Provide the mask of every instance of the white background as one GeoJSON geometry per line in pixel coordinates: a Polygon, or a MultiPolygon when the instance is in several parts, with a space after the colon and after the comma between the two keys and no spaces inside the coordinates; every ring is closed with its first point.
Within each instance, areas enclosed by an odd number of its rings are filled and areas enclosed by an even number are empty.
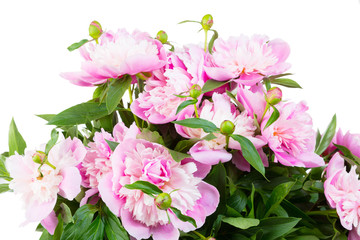
{"type": "MultiPolygon", "coordinates": [[[[350,130],[355,133],[360,133],[359,119],[360,55],[360,3],[356,0],[291,0],[205,1],[190,0],[172,1],[99,1],[61,0],[63,1],[17,0],[0,2],[0,141],[0,152],[8,151],[7,142],[8,127],[12,116],[30,149],[48,141],[51,129],[42,119],[38,118],[33,114],[57,113],[71,106],[90,99],[93,89],[76,86],[59,77],[59,72],[79,70],[81,60],[77,52],[68,52],[66,48],[72,43],[87,37],[89,23],[93,20],[98,20],[104,29],[113,30],[124,27],[130,30],[137,29],[149,32],[153,37],[161,28],[167,32],[170,40],[180,44],[203,42],[203,33],[197,33],[199,26],[192,24],[177,25],[177,23],[185,19],[200,20],[204,14],[211,13],[214,18],[214,27],[223,38],[243,33],[249,35],[256,33],[265,34],[272,38],[281,38],[289,43],[292,50],[288,61],[293,65],[289,72],[296,74],[292,77],[303,86],[303,90],[286,90],[284,98],[296,101],[306,100],[310,108],[309,112],[313,116],[314,127],[324,131],[333,114],[337,113],[339,126],[345,131],[350,130]]],[[[18,227],[24,220],[24,214],[19,197],[11,193],[0,194],[0,235],[2,239],[38,239],[40,235],[34,232],[35,224],[30,224],[23,228],[18,227]]]]}

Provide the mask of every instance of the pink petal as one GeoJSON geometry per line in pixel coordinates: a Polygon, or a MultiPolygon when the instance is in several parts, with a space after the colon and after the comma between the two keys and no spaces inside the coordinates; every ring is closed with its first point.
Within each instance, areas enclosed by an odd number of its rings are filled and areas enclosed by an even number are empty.
{"type": "Polygon", "coordinates": [[[26,219],[31,222],[38,222],[46,218],[52,211],[55,206],[56,202],[57,199],[55,197],[54,199],[48,202],[44,203],[40,203],[36,202],[30,203],[27,207],[25,215],[26,215],[26,219]]]}
{"type": "Polygon", "coordinates": [[[201,141],[197,143],[189,150],[189,152],[194,159],[195,160],[201,163],[211,165],[215,165],[219,163],[220,162],[226,162],[231,160],[232,156],[233,155],[229,153],[224,149],[218,150],[206,149],[208,148],[202,146],[202,142],[201,141]]]}
{"type": "Polygon", "coordinates": [[[205,178],[210,171],[211,169],[211,165],[207,164],[204,164],[194,160],[195,159],[189,158],[187,158],[183,160],[182,159],[181,164],[185,164],[189,162],[191,162],[195,163],[197,170],[193,175],[195,176],[193,177],[197,177],[202,179],[205,178]]]}
{"type": "Polygon", "coordinates": [[[113,185],[112,181],[112,177],[113,177],[112,173],[108,173],[101,178],[99,182],[98,189],[102,199],[110,210],[112,212],[117,216],[120,216],[120,210],[123,203],[122,202],[114,193],[112,190],[113,185]]]}
{"type": "Polygon", "coordinates": [[[53,235],[55,230],[58,223],[58,219],[54,211],[51,211],[51,212],[46,218],[41,221],[41,225],[52,235],[53,235]]]}
{"type": "Polygon", "coordinates": [[[59,186],[60,191],[59,194],[60,195],[65,198],[72,200],[80,193],[81,189],[80,187],[82,179],[80,173],[79,169],[75,167],[69,167],[62,169],[60,173],[62,175],[63,179],[59,186]]]}
{"type": "Polygon", "coordinates": [[[233,74],[233,73],[226,69],[218,67],[208,67],[204,66],[205,71],[209,78],[219,81],[226,81],[233,78],[237,77],[237,76],[233,74]]]}
{"type": "Polygon", "coordinates": [[[156,227],[151,228],[152,236],[153,240],[175,240],[179,239],[180,234],[178,229],[176,228],[171,224],[168,224],[164,225],[160,225],[156,227]]]}
{"type": "Polygon", "coordinates": [[[98,189],[94,188],[92,189],[90,189],[85,192],[85,195],[80,202],[80,207],[86,204],[87,204],[89,198],[93,196],[94,195],[99,192],[98,189]]]}
{"type": "Polygon", "coordinates": [[[124,209],[121,209],[120,215],[123,226],[127,232],[138,240],[142,239],[146,239],[150,237],[151,235],[150,228],[143,224],[133,219],[132,215],[131,214],[128,210],[124,209]]]}

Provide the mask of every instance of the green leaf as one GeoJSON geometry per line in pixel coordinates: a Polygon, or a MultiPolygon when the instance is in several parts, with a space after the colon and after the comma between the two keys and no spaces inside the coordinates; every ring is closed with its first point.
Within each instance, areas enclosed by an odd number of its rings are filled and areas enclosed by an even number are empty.
{"type": "Polygon", "coordinates": [[[69,126],[75,125],[84,124],[89,121],[95,120],[105,116],[108,115],[107,109],[105,104],[101,104],[92,102],[85,102],[87,103],[82,103],[69,108],[61,112],[52,118],[48,123],[48,125],[66,126],[71,125],[69,126]]]}
{"type": "MultiPolygon", "coordinates": [[[[237,108],[238,108],[240,112],[242,112],[246,109],[245,108],[237,99],[230,91],[226,90],[226,93],[237,106],[237,108]]],[[[254,121],[256,119],[255,117],[254,121]]]]}
{"type": "Polygon", "coordinates": [[[61,237],[61,240],[73,240],[82,239],[82,237],[85,233],[91,224],[94,214],[98,211],[97,207],[89,204],[86,204],[79,208],[75,213],[73,217],[74,221],[74,223],[68,224],[65,228],[63,233],[61,237]]]}
{"type": "Polygon", "coordinates": [[[188,216],[182,214],[180,210],[176,208],[172,207],[170,207],[170,208],[175,215],[176,215],[178,219],[184,222],[188,222],[192,224],[195,228],[197,228],[196,221],[192,218],[188,216]]]}
{"type": "Polygon", "coordinates": [[[51,237],[50,233],[47,233],[49,232],[45,229],[39,239],[40,240],[52,240],[52,235],[51,237]]]}
{"type": "Polygon", "coordinates": [[[108,240],[119,240],[117,239],[125,240],[129,240],[129,236],[124,228],[121,224],[118,217],[113,214],[108,208],[108,207],[104,205],[103,210],[105,214],[103,217],[103,221],[105,226],[105,232],[108,240]]]}
{"type": "Polygon", "coordinates": [[[241,147],[241,151],[244,157],[249,163],[252,166],[266,178],[265,175],[265,169],[262,161],[258,152],[252,142],[245,137],[244,137],[240,135],[232,134],[231,137],[236,141],[240,143],[241,147]]]}
{"type": "Polygon", "coordinates": [[[75,43],[74,43],[67,48],[69,51],[72,51],[77,49],[84,45],[86,43],[90,41],[86,39],[84,39],[79,42],[75,43]]]}
{"type": "Polygon", "coordinates": [[[21,155],[24,154],[24,151],[26,147],[26,143],[23,138],[19,132],[15,123],[14,119],[12,118],[10,125],[9,132],[9,140],[8,138],[9,144],[9,154],[10,156],[15,154],[15,152],[16,152],[21,155]]]}
{"type": "Polygon", "coordinates": [[[273,111],[264,128],[264,130],[268,127],[278,119],[280,115],[279,111],[275,108],[277,107],[272,106],[273,110],[273,111]]]}
{"type": "Polygon", "coordinates": [[[243,212],[242,211],[245,207],[247,203],[247,199],[248,201],[246,194],[242,191],[238,189],[234,192],[227,201],[227,205],[235,210],[239,213],[243,212]]]}
{"type": "Polygon", "coordinates": [[[217,217],[212,226],[210,236],[212,236],[216,237],[217,234],[221,227],[222,217],[223,219],[224,215],[219,214],[221,215],[217,215],[217,217]]]}
{"type": "Polygon", "coordinates": [[[58,223],[57,225],[52,239],[55,240],[60,240],[64,229],[63,228],[64,223],[62,217],[60,213],[57,218],[58,218],[58,223]]]}
{"type": "Polygon", "coordinates": [[[251,189],[250,199],[251,209],[248,215],[248,217],[253,218],[255,218],[255,206],[254,202],[255,192],[256,190],[254,185],[252,182],[252,191],[251,189]]]}
{"type": "Polygon", "coordinates": [[[265,213],[264,217],[266,218],[266,217],[270,216],[271,212],[272,214],[276,208],[280,205],[283,200],[288,194],[295,183],[296,182],[288,182],[280,184],[276,187],[275,187],[266,203],[265,208],[265,213]]]}
{"type": "Polygon", "coordinates": [[[332,119],[325,132],[321,139],[318,147],[316,148],[315,153],[318,153],[316,154],[320,155],[324,152],[331,142],[335,134],[336,128],[336,114],[335,114],[332,119]]]}
{"type": "Polygon", "coordinates": [[[7,183],[3,184],[0,184],[0,193],[4,193],[5,192],[10,191],[9,184],[7,183]]]}
{"type": "Polygon", "coordinates": [[[111,83],[108,90],[106,98],[106,106],[108,113],[112,113],[116,108],[125,92],[127,91],[131,84],[132,80],[131,76],[127,75],[121,79],[114,79],[111,83]]]}
{"type": "Polygon", "coordinates": [[[190,158],[191,156],[191,155],[184,153],[169,149],[168,150],[169,152],[174,160],[174,161],[179,162],[186,158],[190,158]]]}
{"type": "Polygon", "coordinates": [[[316,137],[316,141],[315,148],[317,148],[320,142],[321,138],[321,134],[318,128],[317,130],[316,137]]]}
{"type": "Polygon", "coordinates": [[[201,139],[201,140],[210,141],[217,138],[213,133],[209,133],[211,134],[208,134],[202,138],[201,139]]]}
{"type": "Polygon", "coordinates": [[[198,139],[189,139],[187,140],[182,140],[177,143],[174,149],[175,151],[180,152],[188,152],[191,147],[198,141],[200,140],[198,139]]]}
{"type": "Polygon", "coordinates": [[[270,79],[271,83],[283,86],[290,88],[302,88],[296,81],[286,78],[278,78],[274,79],[270,79]]]}
{"type": "Polygon", "coordinates": [[[268,78],[264,78],[263,82],[264,82],[267,92],[268,91],[271,89],[271,83],[269,79],[268,78]]]}
{"type": "Polygon", "coordinates": [[[305,191],[314,192],[323,193],[324,191],[324,186],[322,181],[320,180],[309,180],[304,183],[303,188],[305,191]]]}
{"type": "Polygon", "coordinates": [[[218,32],[215,30],[210,29],[210,31],[213,31],[213,35],[208,44],[208,50],[210,54],[212,54],[213,46],[215,41],[218,37],[218,32]]]}
{"type": "Polygon", "coordinates": [[[103,222],[101,219],[100,215],[98,215],[95,220],[94,220],[81,238],[81,239],[92,240],[96,240],[103,239],[104,235],[104,231],[105,227],[103,222]]]}
{"type": "Polygon", "coordinates": [[[41,118],[49,122],[55,115],[56,117],[56,114],[38,114],[40,115],[36,115],[36,116],[41,118]]]}
{"type": "Polygon", "coordinates": [[[354,155],[347,147],[333,143],[343,155],[344,156],[358,163],[360,163],[360,158],[354,155]]]}
{"type": "Polygon", "coordinates": [[[289,201],[286,199],[285,199],[281,202],[281,206],[286,210],[289,215],[289,216],[294,217],[302,218],[302,220],[305,220],[309,222],[310,223],[316,223],[315,221],[304,212],[289,201]]]}
{"type": "Polygon", "coordinates": [[[172,122],[172,123],[180,125],[191,128],[202,128],[205,132],[210,133],[212,133],[220,130],[221,129],[217,128],[215,124],[207,120],[199,118],[190,118],[182,120],[172,122]]]}
{"type": "Polygon", "coordinates": [[[74,221],[74,220],[72,216],[71,210],[65,203],[61,203],[60,206],[61,210],[61,214],[63,221],[66,224],[75,222],[74,221]]]}
{"type": "Polygon", "coordinates": [[[197,23],[201,24],[201,22],[192,20],[185,20],[180,22],[177,24],[190,23],[188,22],[197,23]]]}
{"type": "Polygon", "coordinates": [[[2,178],[8,181],[10,181],[13,179],[10,176],[9,172],[7,170],[5,165],[6,157],[4,155],[0,155],[0,178],[2,178]]]}
{"type": "Polygon", "coordinates": [[[51,138],[46,145],[45,152],[47,154],[48,154],[51,148],[55,145],[57,141],[59,136],[59,132],[55,129],[53,129],[51,133],[51,138]]]}
{"type": "Polygon", "coordinates": [[[138,139],[142,139],[146,140],[150,142],[157,143],[163,145],[165,145],[164,141],[161,135],[156,131],[152,131],[148,129],[144,128],[145,129],[142,129],[140,134],[137,134],[136,138],[138,139]]]}
{"type": "Polygon", "coordinates": [[[144,181],[139,180],[131,184],[128,184],[124,185],[125,188],[135,190],[141,190],[142,192],[151,196],[160,194],[164,192],[155,185],[149,182],[145,181],[144,181]]]}
{"type": "Polygon", "coordinates": [[[115,151],[116,147],[120,144],[118,142],[114,142],[106,139],[105,140],[109,146],[112,151],[115,151]]]}
{"type": "Polygon", "coordinates": [[[218,81],[210,79],[206,81],[201,91],[203,93],[209,92],[222,86],[229,83],[229,81],[218,81]]]}
{"type": "Polygon", "coordinates": [[[230,217],[226,217],[222,219],[222,221],[231,225],[237,228],[243,229],[247,229],[251,227],[258,226],[260,222],[258,219],[250,218],[237,217],[237,218],[230,217]]]}
{"type": "Polygon", "coordinates": [[[196,104],[199,101],[196,99],[190,99],[192,100],[187,100],[181,103],[178,107],[176,113],[177,114],[182,110],[187,107],[187,106],[196,104]]]}

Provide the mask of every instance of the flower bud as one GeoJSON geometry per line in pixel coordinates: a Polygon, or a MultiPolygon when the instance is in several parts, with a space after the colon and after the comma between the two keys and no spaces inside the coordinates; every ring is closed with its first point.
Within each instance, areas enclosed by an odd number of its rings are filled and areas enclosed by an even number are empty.
{"type": "Polygon", "coordinates": [[[209,237],[207,238],[205,239],[207,240],[217,240],[213,237],[209,237]]]}
{"type": "Polygon", "coordinates": [[[98,38],[102,35],[103,31],[101,26],[99,22],[95,21],[92,21],[89,27],[89,33],[90,37],[91,37],[97,41],[98,38]]]}
{"type": "Polygon", "coordinates": [[[46,154],[44,152],[38,151],[32,156],[32,158],[34,162],[39,164],[43,164],[46,158],[46,154]]]}
{"type": "Polygon", "coordinates": [[[220,132],[224,135],[228,136],[232,134],[235,130],[235,125],[231,122],[232,121],[226,120],[222,122],[220,126],[220,132]]]}
{"type": "Polygon", "coordinates": [[[167,193],[161,193],[155,198],[155,202],[158,208],[162,210],[166,210],[171,206],[172,200],[169,194],[167,193]]]}
{"type": "Polygon", "coordinates": [[[158,32],[156,38],[158,40],[163,44],[167,43],[168,39],[168,36],[166,32],[162,30],[158,32]]]}
{"type": "Polygon", "coordinates": [[[197,84],[196,84],[192,86],[189,92],[190,96],[191,97],[195,99],[197,99],[201,94],[201,87],[197,84]]]}
{"type": "Polygon", "coordinates": [[[211,28],[213,24],[213,19],[212,15],[208,14],[206,14],[202,19],[201,24],[204,30],[206,31],[210,29],[211,29],[211,28]]]}
{"type": "Polygon", "coordinates": [[[267,102],[271,105],[275,105],[281,101],[282,99],[282,93],[281,89],[277,87],[270,88],[266,95],[267,102]]]}
{"type": "Polygon", "coordinates": [[[150,72],[141,72],[135,75],[140,79],[145,81],[146,80],[152,76],[152,73],[150,72]]]}

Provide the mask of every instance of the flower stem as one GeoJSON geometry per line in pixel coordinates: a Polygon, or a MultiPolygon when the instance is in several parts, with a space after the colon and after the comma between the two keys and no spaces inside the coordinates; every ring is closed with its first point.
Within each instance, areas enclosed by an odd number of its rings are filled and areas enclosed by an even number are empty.
{"type": "MultiPolygon", "coordinates": [[[[133,101],[133,97],[132,96],[133,92],[131,88],[131,84],[128,89],[129,93],[130,105],[131,105],[133,101]]],[[[132,113],[137,126],[140,128],[139,120],[138,120],[137,116],[133,113],[132,113]]]]}
{"type": "Polygon", "coordinates": [[[199,237],[200,237],[201,240],[206,240],[206,237],[201,234],[200,233],[196,231],[191,231],[195,234],[199,237]]]}
{"type": "Polygon", "coordinates": [[[335,215],[333,214],[337,215],[336,209],[328,209],[330,210],[316,211],[312,211],[305,213],[310,216],[311,215],[335,215]]]}
{"type": "Polygon", "coordinates": [[[208,30],[204,30],[205,34],[205,42],[204,51],[207,52],[208,45],[207,47],[208,44],[207,42],[208,34],[208,30]]]}
{"type": "Polygon", "coordinates": [[[194,104],[195,114],[196,118],[199,118],[198,112],[196,104],[194,104]]]}
{"type": "Polygon", "coordinates": [[[230,136],[225,136],[226,138],[226,144],[225,148],[227,151],[228,148],[230,136]]]}
{"type": "Polygon", "coordinates": [[[47,159],[45,162],[45,164],[46,164],[55,170],[57,168],[55,166],[51,164],[47,159]]]}
{"type": "Polygon", "coordinates": [[[264,112],[260,121],[260,124],[262,122],[264,117],[266,113],[269,109],[270,108],[270,104],[268,103],[267,102],[264,112]]]}

